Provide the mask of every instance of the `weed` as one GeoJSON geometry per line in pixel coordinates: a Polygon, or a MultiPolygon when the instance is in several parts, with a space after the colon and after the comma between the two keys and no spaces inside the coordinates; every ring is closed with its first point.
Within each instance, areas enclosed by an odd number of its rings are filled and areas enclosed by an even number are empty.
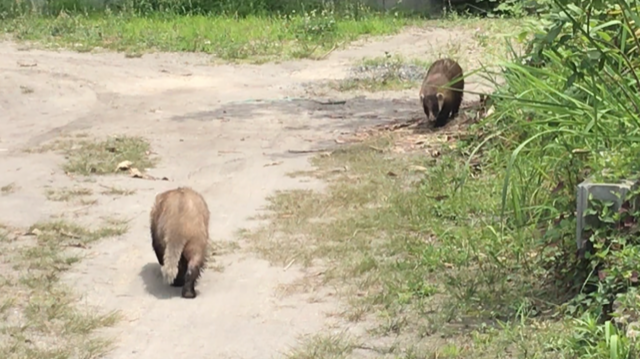
{"type": "Polygon", "coordinates": [[[20,86],[21,92],[23,94],[29,94],[34,92],[35,91],[31,88],[26,86],[20,86]]]}
{"type": "Polygon", "coordinates": [[[127,196],[131,195],[135,193],[135,190],[133,190],[121,188],[111,186],[107,186],[105,190],[100,193],[104,195],[121,196],[127,196]]]}
{"type": "Polygon", "coordinates": [[[350,353],[357,347],[354,341],[346,335],[313,335],[302,340],[302,345],[286,354],[288,359],[303,359],[326,358],[340,359],[344,358],[348,358],[350,353]]]}
{"type": "Polygon", "coordinates": [[[15,183],[11,183],[4,186],[0,187],[0,194],[3,195],[7,195],[13,193],[17,190],[17,185],[16,187],[15,183]]]}
{"type": "Polygon", "coordinates": [[[56,190],[48,188],[45,193],[48,200],[55,201],[62,201],[66,202],[81,197],[88,196],[93,194],[92,190],[88,188],[61,188],[56,190]]]}

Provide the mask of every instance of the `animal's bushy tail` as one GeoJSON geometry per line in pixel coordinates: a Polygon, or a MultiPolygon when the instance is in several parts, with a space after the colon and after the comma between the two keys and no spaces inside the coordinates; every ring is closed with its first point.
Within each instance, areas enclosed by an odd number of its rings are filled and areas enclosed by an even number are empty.
{"type": "Polygon", "coordinates": [[[179,263],[185,243],[180,238],[176,238],[168,237],[166,240],[166,246],[164,254],[164,264],[161,269],[164,280],[167,284],[172,284],[176,277],[178,273],[178,267],[179,263]]]}

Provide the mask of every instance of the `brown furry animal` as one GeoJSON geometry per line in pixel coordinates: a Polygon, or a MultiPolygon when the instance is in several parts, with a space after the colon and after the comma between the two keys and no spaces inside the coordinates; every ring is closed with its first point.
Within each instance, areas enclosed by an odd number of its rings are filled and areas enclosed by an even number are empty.
{"type": "Polygon", "coordinates": [[[435,127],[442,127],[447,123],[450,117],[455,117],[458,113],[462,100],[464,86],[463,71],[459,64],[454,60],[449,58],[443,58],[435,61],[430,67],[424,79],[420,92],[420,98],[423,108],[428,120],[431,120],[431,116],[435,117],[435,127]],[[453,83],[454,79],[459,79],[453,83]]]}
{"type": "Polygon", "coordinates": [[[209,240],[209,233],[208,229],[210,213],[207,205],[204,199],[199,193],[188,187],[180,187],[157,194],[150,216],[150,225],[153,249],[162,268],[162,274],[165,282],[174,286],[182,286],[182,298],[196,298],[195,285],[204,267],[209,240]]]}

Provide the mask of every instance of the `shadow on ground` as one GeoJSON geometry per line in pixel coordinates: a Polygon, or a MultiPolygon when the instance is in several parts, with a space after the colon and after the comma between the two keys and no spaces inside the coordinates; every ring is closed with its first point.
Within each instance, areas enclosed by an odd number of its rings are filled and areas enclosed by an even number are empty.
{"type": "Polygon", "coordinates": [[[151,262],[143,266],[139,274],[143,281],[146,291],[158,299],[169,299],[181,296],[181,287],[173,287],[163,282],[159,264],[151,262]]]}
{"type": "Polygon", "coordinates": [[[288,126],[283,129],[296,130],[310,130],[351,131],[355,128],[364,127],[372,127],[396,123],[420,123],[415,127],[414,132],[424,134],[442,131],[456,125],[474,122],[480,103],[476,100],[463,105],[459,116],[444,127],[437,129],[425,121],[425,115],[422,108],[415,99],[374,99],[361,96],[339,101],[328,101],[324,102],[311,99],[255,100],[229,103],[211,111],[192,112],[184,115],[171,117],[171,120],[180,122],[189,120],[202,121],[212,121],[217,120],[234,121],[253,120],[270,116],[298,114],[313,120],[299,126],[288,126]]]}
{"type": "Polygon", "coordinates": [[[336,130],[349,130],[356,126],[369,126],[391,121],[404,121],[418,118],[423,114],[422,109],[415,99],[410,100],[392,99],[372,99],[361,96],[345,100],[332,102],[325,102],[309,99],[287,99],[274,101],[268,100],[251,100],[226,104],[212,111],[204,111],[188,113],[184,115],[170,118],[175,121],[195,120],[200,121],[227,120],[251,120],[269,115],[276,116],[280,114],[299,114],[317,121],[304,126],[291,129],[311,129],[329,126],[336,130]],[[349,119],[349,121],[333,121],[333,120],[349,119]]]}

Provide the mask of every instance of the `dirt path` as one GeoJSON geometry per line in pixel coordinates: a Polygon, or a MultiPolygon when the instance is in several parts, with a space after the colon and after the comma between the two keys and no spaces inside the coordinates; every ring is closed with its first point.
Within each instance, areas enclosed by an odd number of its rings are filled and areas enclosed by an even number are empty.
{"type": "MultiPolygon", "coordinates": [[[[70,52],[20,51],[16,44],[0,43],[0,167],[0,186],[16,182],[18,189],[0,200],[0,219],[8,225],[25,227],[56,215],[90,224],[112,214],[129,220],[129,232],[119,238],[104,240],[92,248],[90,255],[64,278],[93,305],[122,311],[126,319],[110,332],[117,337],[118,346],[108,358],[273,358],[296,344],[297,335],[323,330],[328,314],[340,305],[329,297],[311,300],[303,295],[279,297],[277,287],[301,276],[295,268],[275,267],[246,253],[226,253],[215,258],[224,271],[207,270],[198,285],[199,297],[192,302],[179,298],[179,290],[160,283],[159,268],[150,245],[148,214],[154,197],[158,192],[186,184],[203,193],[211,209],[211,236],[214,241],[237,241],[236,230],[257,224],[247,219],[265,204],[265,197],[277,190],[300,187],[319,188],[322,184],[288,177],[285,173],[308,168],[308,154],[292,154],[288,150],[305,150],[335,145],[334,139],[341,133],[363,126],[421,114],[414,91],[354,98],[342,106],[327,106],[314,101],[305,92],[304,83],[346,76],[347,65],[358,58],[384,55],[384,51],[416,55],[434,51],[429,39],[442,38],[422,30],[414,30],[376,42],[367,42],[336,53],[323,62],[303,61],[255,66],[208,66],[208,57],[190,54],[153,54],[130,60],[119,54],[82,54],[70,52]],[[99,193],[101,186],[116,186],[136,191],[132,196],[115,197],[97,194],[98,204],[88,206],[46,200],[44,187],[72,186],[82,181],[65,175],[59,166],[65,159],[53,153],[24,153],[19,150],[34,147],[61,136],[78,132],[96,136],[124,134],[146,137],[162,161],[149,174],[158,177],[168,177],[171,181],[152,181],[119,176],[97,176],[95,183],[82,183],[99,193]]],[[[453,31],[449,36],[463,36],[453,31]]]]}

